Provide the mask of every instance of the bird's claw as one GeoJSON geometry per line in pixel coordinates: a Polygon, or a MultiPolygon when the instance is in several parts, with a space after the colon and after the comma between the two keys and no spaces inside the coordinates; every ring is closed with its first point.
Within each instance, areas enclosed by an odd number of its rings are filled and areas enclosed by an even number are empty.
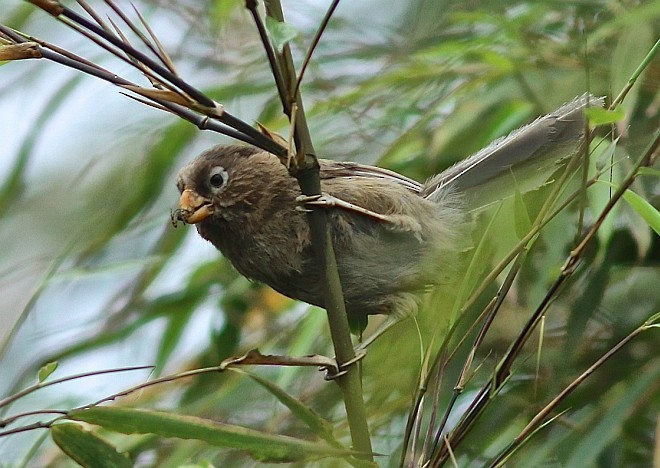
{"type": "Polygon", "coordinates": [[[334,206],[333,200],[335,198],[327,194],[318,194],[316,195],[301,195],[296,198],[296,202],[302,205],[321,206],[334,206]]]}
{"type": "Polygon", "coordinates": [[[366,355],[366,349],[362,350],[359,350],[353,358],[341,364],[337,362],[335,367],[326,366],[318,368],[321,370],[326,372],[324,379],[328,381],[334,380],[347,374],[350,366],[351,366],[363,359],[366,355]]]}
{"type": "Polygon", "coordinates": [[[307,207],[309,206],[314,207],[331,207],[336,206],[335,198],[329,195],[325,194],[319,194],[317,195],[301,195],[296,198],[296,202],[300,205],[296,207],[296,211],[305,213],[309,213],[313,211],[313,209],[307,207]]]}

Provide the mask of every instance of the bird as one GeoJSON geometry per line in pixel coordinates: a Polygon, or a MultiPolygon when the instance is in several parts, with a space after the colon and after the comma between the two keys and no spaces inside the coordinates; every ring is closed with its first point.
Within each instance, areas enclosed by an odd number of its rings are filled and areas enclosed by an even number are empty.
{"type": "Polygon", "coordinates": [[[355,163],[319,159],[322,195],[315,197],[303,197],[296,180],[276,156],[256,147],[235,145],[216,146],[202,153],[178,172],[177,185],[180,195],[178,207],[172,214],[173,223],[194,224],[200,236],[215,246],[240,274],[251,280],[266,284],[288,297],[324,308],[323,273],[315,259],[306,211],[313,209],[326,209],[349,322],[354,331],[361,332],[371,315],[384,314],[389,318],[376,336],[393,324],[416,313],[424,292],[450,274],[460,260],[459,244],[466,235],[466,210],[473,205],[488,184],[508,175],[516,168],[529,166],[547,178],[549,166],[574,153],[584,135],[585,124],[584,109],[590,106],[602,106],[603,100],[587,93],[493,143],[477,153],[422,183],[383,168],[355,163]]]}

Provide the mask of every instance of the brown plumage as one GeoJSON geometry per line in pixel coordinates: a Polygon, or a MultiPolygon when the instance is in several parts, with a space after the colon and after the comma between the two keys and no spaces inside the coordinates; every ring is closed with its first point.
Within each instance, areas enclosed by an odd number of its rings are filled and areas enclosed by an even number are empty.
{"type": "MultiPolygon", "coordinates": [[[[433,201],[420,197],[421,186],[413,181],[378,168],[321,160],[322,190],[326,193],[374,212],[390,216],[393,222],[385,222],[341,208],[331,208],[329,219],[332,229],[335,250],[349,317],[361,321],[368,314],[399,312],[412,312],[415,306],[416,293],[440,278],[441,264],[432,265],[432,253],[450,255],[461,215],[454,197],[449,196],[433,201]]],[[[206,152],[180,171],[179,190],[190,190],[213,205],[212,214],[196,224],[198,232],[224,254],[241,274],[250,279],[266,283],[284,295],[323,307],[323,298],[319,283],[321,273],[317,267],[311,245],[308,222],[305,213],[295,209],[301,205],[296,199],[300,194],[297,182],[275,156],[255,148],[235,146],[219,146],[206,152]],[[215,170],[227,177],[218,188],[212,186],[208,176],[215,170]]]]}

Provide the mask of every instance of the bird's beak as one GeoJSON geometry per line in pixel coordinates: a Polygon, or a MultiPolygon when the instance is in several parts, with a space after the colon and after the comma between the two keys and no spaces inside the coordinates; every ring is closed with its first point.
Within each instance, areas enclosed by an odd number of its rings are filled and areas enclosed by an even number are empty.
{"type": "Polygon", "coordinates": [[[199,195],[195,192],[189,189],[185,189],[182,193],[179,200],[179,207],[173,214],[173,218],[181,221],[187,224],[197,224],[213,214],[214,210],[212,202],[208,199],[199,195]]]}

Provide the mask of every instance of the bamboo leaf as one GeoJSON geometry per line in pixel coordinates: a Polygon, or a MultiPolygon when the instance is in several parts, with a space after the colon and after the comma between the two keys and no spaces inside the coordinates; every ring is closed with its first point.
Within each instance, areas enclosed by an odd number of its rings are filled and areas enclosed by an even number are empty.
{"type": "Polygon", "coordinates": [[[639,175],[645,175],[649,176],[660,177],[660,170],[650,167],[643,167],[639,169],[639,175]]]}
{"type": "Polygon", "coordinates": [[[306,424],[316,434],[323,439],[335,446],[340,446],[334,437],[332,431],[332,425],[318,414],[312,409],[286,392],[280,387],[269,381],[255,374],[237,369],[231,369],[237,372],[242,373],[247,375],[262,386],[290,410],[298,418],[306,424]]]}
{"type": "Polygon", "coordinates": [[[590,124],[594,126],[615,123],[621,121],[625,118],[625,110],[619,106],[612,110],[596,107],[590,107],[585,110],[585,114],[588,119],[590,124]]]}
{"type": "Polygon", "coordinates": [[[268,15],[266,18],[266,26],[270,34],[270,37],[276,49],[280,54],[283,50],[284,46],[297,37],[298,31],[293,27],[287,23],[278,21],[268,15]]]}
{"type": "Polygon", "coordinates": [[[52,439],[61,450],[74,461],[84,467],[97,468],[120,468],[125,467],[129,468],[134,465],[127,457],[117,452],[114,446],[90,432],[83,429],[79,424],[69,423],[58,424],[53,425],[50,430],[52,439]]]}
{"type": "Polygon", "coordinates": [[[524,238],[531,229],[532,223],[521,192],[516,184],[514,196],[514,228],[519,240],[520,239],[524,238]]]}
{"type": "Polygon", "coordinates": [[[660,212],[647,201],[636,193],[627,189],[623,197],[626,201],[649,225],[659,236],[660,234],[660,212]]]}
{"type": "Polygon", "coordinates": [[[352,455],[350,451],[331,447],[325,443],[314,442],[281,435],[270,434],[256,430],[197,417],[152,410],[108,407],[94,407],[89,409],[75,410],[68,414],[68,418],[101,426],[107,429],[126,434],[155,434],[164,437],[199,440],[215,446],[238,449],[248,452],[251,456],[260,461],[281,462],[300,461],[323,457],[336,456],[342,457],[352,455]]]}

